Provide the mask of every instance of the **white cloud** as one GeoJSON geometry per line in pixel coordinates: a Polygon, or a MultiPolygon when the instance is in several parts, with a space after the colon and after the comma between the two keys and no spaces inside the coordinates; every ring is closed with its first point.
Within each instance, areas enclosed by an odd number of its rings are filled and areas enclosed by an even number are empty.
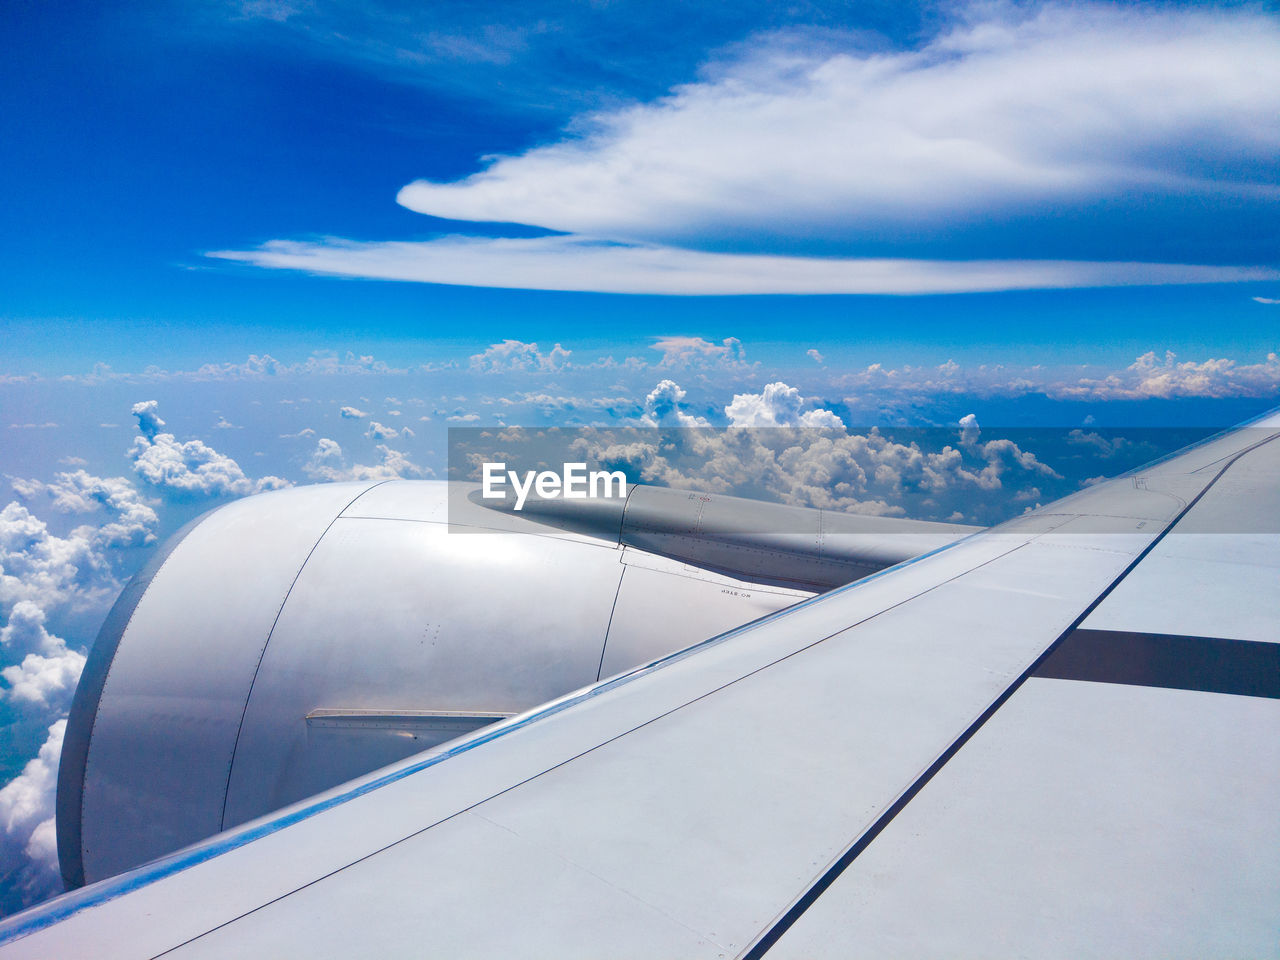
{"type": "Polygon", "coordinates": [[[95,541],[112,546],[131,546],[154,542],[158,516],[150,503],[124,477],[108,478],[97,477],[80,470],[58,473],[52,482],[11,478],[12,487],[25,500],[29,501],[41,495],[50,497],[52,508],[61,513],[86,514],[101,510],[113,515],[111,520],[86,529],[95,541]]]}
{"type": "Polygon", "coordinates": [[[644,412],[640,418],[642,425],[653,427],[706,427],[711,425],[703,418],[687,413],[682,405],[688,393],[672,380],[664,379],[646,396],[644,403],[644,412]]]}
{"type": "Polygon", "coordinates": [[[190,496],[241,496],[262,490],[277,489],[290,484],[280,477],[265,477],[255,483],[248,478],[235,460],[219,452],[198,439],[181,442],[172,434],[156,432],[165,425],[158,415],[156,400],[134,404],[133,412],[138,418],[142,435],[136,436],[128,452],[134,470],[143,481],[170,494],[190,496]]]}
{"type": "MultiPolygon", "coordinates": [[[[1151,444],[1141,441],[1135,441],[1122,436],[1105,437],[1096,432],[1076,428],[1071,430],[1067,436],[1066,443],[1085,450],[1089,456],[1101,459],[1110,459],[1119,456],[1133,457],[1142,454],[1144,459],[1153,459],[1159,451],[1151,444]]],[[[1086,418],[1086,422],[1091,422],[1091,418],[1086,418]]],[[[1099,478],[1091,478],[1095,483],[1099,478]]]]}
{"type": "Polygon", "coordinates": [[[21,863],[13,880],[21,890],[24,902],[31,903],[62,892],[54,839],[54,812],[57,772],[66,720],[58,720],[49,727],[48,737],[37,756],[28,762],[21,773],[0,791],[0,822],[4,829],[4,839],[0,848],[5,864],[21,863]]]}
{"type": "Polygon", "coordinates": [[[659,337],[651,346],[663,356],[657,367],[666,369],[679,368],[744,368],[748,366],[742,342],[734,337],[725,338],[719,345],[699,337],[681,336],[659,337]]]}
{"type": "Polygon", "coordinates": [[[274,376],[289,369],[269,354],[257,355],[252,353],[245,362],[240,364],[231,363],[205,364],[189,374],[192,379],[215,380],[255,379],[274,376]]]}
{"type": "Polygon", "coordinates": [[[825,357],[820,351],[815,348],[806,349],[806,355],[813,359],[817,364],[822,365],[825,361],[825,357]]]}
{"type": "Polygon", "coordinates": [[[1275,305],[1280,304],[1280,299],[1269,298],[1258,296],[1252,298],[1254,302],[1266,305],[1275,305]]]}
{"type": "Polygon", "coordinates": [[[781,382],[775,382],[766,385],[760,394],[736,394],[724,411],[731,427],[796,427],[843,430],[845,425],[837,415],[826,409],[804,409],[815,401],[805,401],[798,389],[781,382]]]}
{"type": "Polygon", "coordinates": [[[1011,501],[1040,497],[1037,481],[1062,478],[1030,452],[1005,439],[959,447],[945,445],[939,450],[922,449],[917,443],[896,441],[875,430],[862,434],[797,427],[782,429],[731,429],[724,431],[682,431],[664,438],[661,444],[651,439],[602,431],[591,439],[584,454],[596,462],[623,469],[632,480],[857,513],[988,522],[1003,518],[1011,501]]]}
{"type": "Polygon", "coordinates": [[[400,478],[413,478],[433,476],[435,471],[415,465],[405,453],[393,449],[383,444],[376,445],[382,457],[381,463],[347,465],[341,446],[331,438],[321,438],[303,470],[309,478],[319,481],[376,480],[400,478]]]}
{"type": "Polygon", "coordinates": [[[115,371],[107,364],[97,363],[87,375],[63,375],[59,380],[92,384],[112,382],[139,383],[153,383],[179,380],[206,382],[231,381],[257,381],[269,378],[289,376],[381,374],[404,374],[406,370],[394,368],[370,355],[357,355],[349,351],[343,357],[327,352],[317,352],[306,360],[296,363],[284,363],[267,354],[251,354],[245,362],[215,362],[205,363],[193,370],[166,370],[151,364],[141,372],[115,371]]]}
{"type": "Polygon", "coordinates": [[[153,439],[166,424],[158,415],[158,402],[154,400],[136,402],[130,411],[138,420],[138,426],[144,436],[149,439],[153,439]]]}
{"type": "Polygon", "coordinates": [[[1280,271],[1266,268],[1111,262],[1030,260],[937,261],[884,258],[839,258],[711,253],[643,243],[604,243],[580,237],[554,236],[524,239],[451,237],[419,242],[272,241],[252,251],[218,251],[209,255],[271,268],[293,269],[320,274],[501,288],[679,295],[792,294],[923,294],[1156,284],[1191,284],[1280,279],[1280,271]]]}
{"type": "Polygon", "coordinates": [[[1270,352],[1263,363],[1243,365],[1226,358],[1179,362],[1171,350],[1159,359],[1153,350],[1141,356],[1124,371],[1101,378],[1084,378],[1052,385],[1046,391],[1049,395],[1063,398],[1104,400],[1194,397],[1207,398],[1248,397],[1265,397],[1280,393],[1280,357],[1270,352]]]}
{"type": "Polygon", "coordinates": [[[64,640],[49,633],[45,627],[45,613],[31,601],[22,601],[14,605],[5,627],[0,630],[0,644],[5,660],[17,662],[0,670],[0,674],[7,686],[1,694],[10,701],[42,708],[56,715],[66,711],[85,662],[84,654],[69,648],[64,640]]]}
{"type": "Polygon", "coordinates": [[[66,645],[62,640],[48,633],[45,627],[45,613],[38,605],[28,600],[23,600],[13,605],[6,624],[0,631],[0,646],[7,660],[16,661],[35,653],[45,654],[58,651],[66,645]]]}
{"type": "Polygon", "coordinates": [[[887,401],[926,404],[944,395],[1004,396],[1016,397],[1037,392],[1055,399],[1086,400],[1134,400],[1187,397],[1210,398],[1248,397],[1267,398],[1280,394],[1280,356],[1269,352],[1261,362],[1245,363],[1227,358],[1181,361],[1169,350],[1162,357],[1149,350],[1126,368],[1087,375],[1069,375],[1061,369],[1046,370],[1038,366],[1021,368],[992,365],[963,368],[951,360],[936,367],[887,368],[878,362],[858,371],[832,377],[830,385],[853,392],[844,398],[849,405],[882,404],[887,401]]]}
{"type": "Polygon", "coordinates": [[[570,350],[566,350],[557,342],[546,355],[541,352],[537,343],[528,343],[511,339],[506,339],[469,358],[470,369],[474,371],[491,372],[518,371],[554,371],[563,369],[569,364],[570,350]]]}
{"type": "Polygon", "coordinates": [[[241,496],[253,492],[254,486],[235,461],[198,440],[178,442],[173,434],[158,434],[151,440],[139,435],[129,452],[135,472],[148,484],[173,492],[210,496],[241,496]]]}
{"type": "Polygon", "coordinates": [[[0,511],[0,614],[6,615],[21,601],[32,601],[42,609],[67,608],[77,610],[102,608],[121,588],[100,543],[96,541],[91,527],[79,527],[66,537],[57,536],[25,507],[12,501],[0,511]]]}
{"type": "Polygon", "coordinates": [[[511,396],[498,397],[496,402],[503,407],[532,407],[544,416],[565,415],[580,411],[608,411],[620,416],[625,412],[633,412],[637,405],[635,401],[626,396],[577,396],[555,395],[543,392],[524,391],[511,396]]]}
{"type": "Polygon", "coordinates": [[[378,440],[396,439],[402,437],[414,437],[414,432],[408,426],[399,430],[371,420],[365,434],[367,438],[378,440]]]}
{"type": "Polygon", "coordinates": [[[339,411],[341,417],[347,419],[363,419],[369,417],[368,413],[352,406],[342,406],[339,411]]]}

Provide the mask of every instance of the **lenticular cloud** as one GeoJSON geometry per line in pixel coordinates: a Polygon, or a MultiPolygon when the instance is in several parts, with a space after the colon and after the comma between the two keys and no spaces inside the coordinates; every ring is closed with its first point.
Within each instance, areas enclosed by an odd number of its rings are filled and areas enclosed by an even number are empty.
{"type": "Polygon", "coordinates": [[[1255,198],[1274,182],[1280,147],[1280,23],[1258,14],[1047,5],[1030,17],[1005,10],[942,34],[918,49],[895,51],[852,49],[814,54],[782,37],[753,46],[751,54],[652,103],[597,114],[578,123],[587,133],[491,162],[487,168],[457,182],[416,181],[402,189],[398,200],[413,211],[458,220],[519,222],[584,236],[684,245],[712,237],[857,239],[873,231],[930,221],[988,218],[1141,192],[1146,203],[1161,196],[1228,193],[1255,198]]]}

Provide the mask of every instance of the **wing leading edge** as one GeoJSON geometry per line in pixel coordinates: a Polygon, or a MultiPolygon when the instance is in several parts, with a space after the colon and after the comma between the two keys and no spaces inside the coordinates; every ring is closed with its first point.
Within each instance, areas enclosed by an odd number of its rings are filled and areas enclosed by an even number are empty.
{"type": "Polygon", "coordinates": [[[1069,676],[1071,649],[1133,642],[1130,636],[1217,639],[1266,655],[1278,638],[1255,587],[1278,570],[1276,530],[1258,529],[1280,486],[1280,417],[1273,416],[1143,470],[593,687],[139,869],[26,912],[0,927],[9,956],[122,956],[255,954],[503,956],[817,956],[854,949],[894,955],[1156,953],[1195,942],[1225,954],[1273,952],[1280,869],[1265,856],[1280,821],[1280,701],[1264,690],[1210,689],[1164,671],[1159,682],[1134,682],[1131,674],[1069,676]],[[1181,626],[1210,620],[1220,628],[1208,636],[1181,626]],[[1199,587],[1159,597],[1170,581],[1199,587]]]}

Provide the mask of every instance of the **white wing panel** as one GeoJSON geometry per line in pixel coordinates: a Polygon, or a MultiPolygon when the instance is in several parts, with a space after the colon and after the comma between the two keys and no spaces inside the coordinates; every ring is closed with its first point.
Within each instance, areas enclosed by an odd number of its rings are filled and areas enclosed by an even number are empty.
{"type": "Polygon", "coordinates": [[[1280,955],[1277,921],[1280,878],[1280,700],[1100,683],[1031,679],[1017,692],[767,953],[770,960],[855,956],[932,958],[1033,956],[1070,958],[1271,957],[1280,955]]]}
{"type": "MultiPolygon", "coordinates": [[[[282,924],[296,930],[298,949],[321,957],[361,950],[363,900],[347,891],[401,841],[417,849],[418,875],[410,886],[388,883],[381,895],[407,914],[433,902],[438,886],[471,885],[465,874],[431,872],[435,831],[424,828],[480,803],[504,793],[492,808],[494,818],[534,816],[512,828],[596,877],[597,896],[611,900],[619,889],[638,902],[634,922],[614,928],[640,951],[662,953],[647,915],[653,907],[714,944],[708,955],[743,948],[837,851],[893,802],[1126,565],[1143,541],[1113,535],[1106,549],[1085,549],[1031,532],[980,537],[903,570],[814,601],[657,670],[616,685],[486,745],[347,801],[298,825],[189,868],[130,897],[109,901],[44,932],[66,951],[82,949],[104,924],[131,926],[156,913],[157,888],[183,888],[188,905],[168,922],[172,947],[236,916],[227,902],[199,903],[212,885],[253,913],[251,920],[223,925],[210,936],[225,950],[260,950],[254,931],[282,924]],[[227,869],[240,876],[234,893],[223,889],[227,869]]],[[[483,895],[501,905],[504,922],[521,923],[562,909],[529,861],[510,862],[483,895]]],[[[602,945],[561,924],[544,941],[526,941],[531,955],[599,955],[602,945]]],[[[432,911],[433,925],[448,943],[455,923],[472,929],[473,917],[432,911]]],[[[419,945],[417,929],[406,928],[403,951],[419,945]]],[[[43,947],[41,935],[13,945],[43,947]]]]}
{"type": "Polygon", "coordinates": [[[1280,482],[1280,444],[1270,443],[1243,455],[1111,595],[1091,615],[1083,626],[1096,629],[1276,642],[1280,642],[1280,482]]]}

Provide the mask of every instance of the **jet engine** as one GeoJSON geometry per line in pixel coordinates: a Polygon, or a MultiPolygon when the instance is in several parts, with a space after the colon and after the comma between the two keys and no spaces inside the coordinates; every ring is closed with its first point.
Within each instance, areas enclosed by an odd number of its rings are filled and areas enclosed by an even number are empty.
{"type": "Polygon", "coordinates": [[[175,535],[127,586],[103,625],[77,689],[64,739],[57,798],[58,851],[69,887],[107,877],[370,771],[479,729],[559,696],[967,535],[974,528],[838,514],[651,487],[633,487],[616,500],[532,500],[518,513],[508,504],[488,505],[467,485],[409,481],[317,485],[261,494],[210,511],[175,535]]]}

